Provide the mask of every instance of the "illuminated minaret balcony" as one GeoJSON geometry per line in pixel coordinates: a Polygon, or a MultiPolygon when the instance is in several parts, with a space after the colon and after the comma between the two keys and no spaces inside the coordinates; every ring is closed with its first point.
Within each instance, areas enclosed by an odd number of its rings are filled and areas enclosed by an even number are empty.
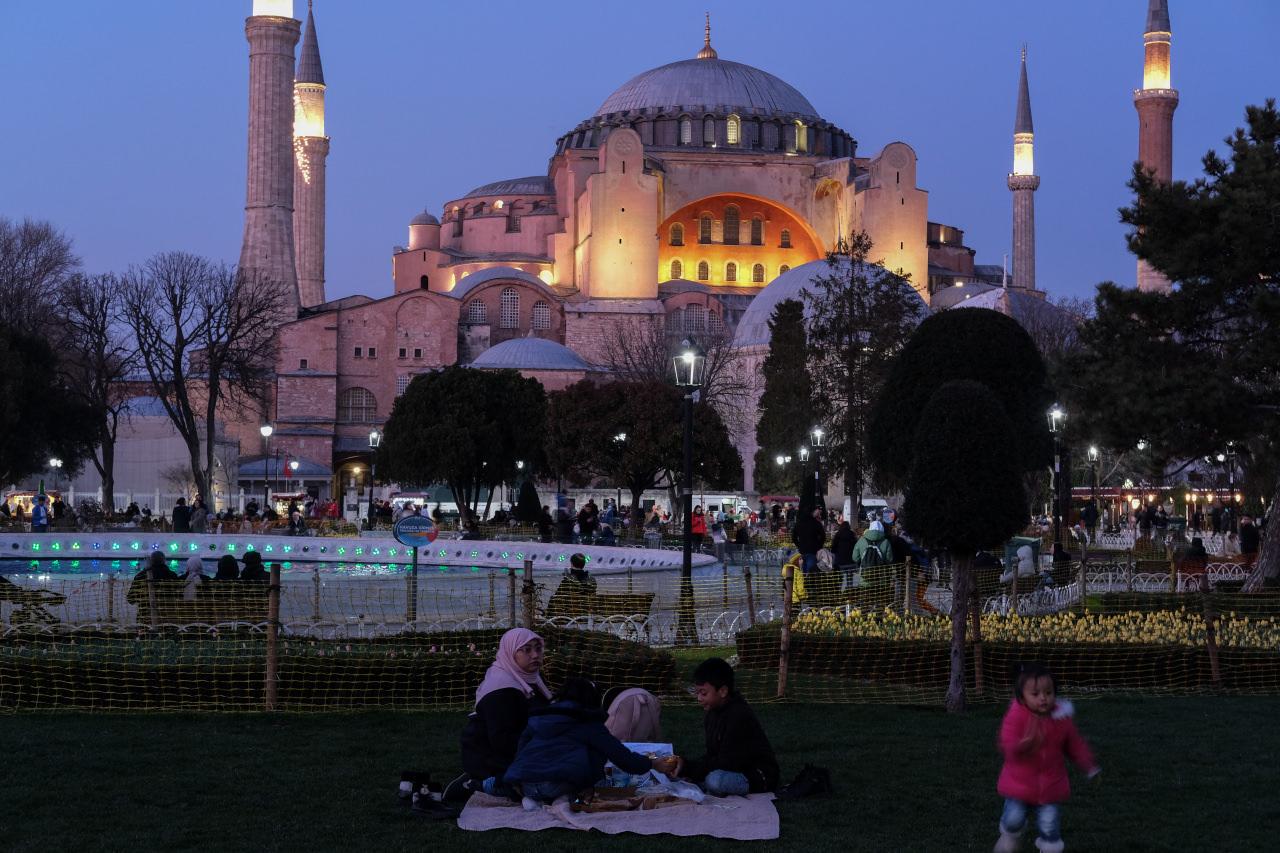
{"type": "Polygon", "coordinates": [[[1019,133],[1014,135],[1014,162],[1012,174],[1016,176],[1027,176],[1035,174],[1034,163],[1034,133],[1019,133]]]}
{"type": "Polygon", "coordinates": [[[1149,32],[1144,35],[1145,51],[1143,90],[1171,90],[1171,32],[1149,32]]]}

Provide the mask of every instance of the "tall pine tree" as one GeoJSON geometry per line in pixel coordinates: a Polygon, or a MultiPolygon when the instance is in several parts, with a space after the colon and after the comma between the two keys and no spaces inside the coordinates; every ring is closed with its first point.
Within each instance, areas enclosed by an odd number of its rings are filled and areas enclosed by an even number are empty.
{"type": "Polygon", "coordinates": [[[798,300],[785,300],[778,304],[769,323],[771,335],[769,352],[763,364],[764,389],[759,406],[760,415],[756,428],[757,449],[754,460],[754,482],[756,490],[763,494],[795,494],[800,482],[801,470],[798,457],[799,448],[807,443],[813,415],[812,386],[806,364],[806,337],[804,307],[798,300]],[[792,456],[792,465],[779,467],[775,460],[778,455],[792,456]]]}

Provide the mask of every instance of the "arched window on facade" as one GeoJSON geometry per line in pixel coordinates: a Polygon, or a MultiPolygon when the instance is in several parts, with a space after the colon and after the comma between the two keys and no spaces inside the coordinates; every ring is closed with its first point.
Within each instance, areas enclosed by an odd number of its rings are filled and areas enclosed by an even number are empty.
{"type": "Polygon", "coordinates": [[[342,392],[339,397],[338,404],[338,421],[344,423],[369,423],[376,420],[376,401],[373,394],[368,389],[361,387],[352,387],[342,392]]]}
{"type": "Polygon", "coordinates": [[[429,277],[426,275],[422,275],[420,278],[420,288],[424,290],[429,289],[429,277]]]}
{"type": "Polygon", "coordinates": [[[723,243],[726,245],[738,245],[740,234],[740,213],[739,208],[735,205],[729,205],[725,208],[724,219],[724,224],[723,243]]]}
{"type": "Polygon", "coordinates": [[[707,315],[707,324],[709,333],[714,336],[718,336],[722,334],[724,329],[723,321],[720,314],[714,310],[710,310],[707,315]]]}
{"type": "Polygon", "coordinates": [[[710,214],[703,214],[699,220],[699,243],[708,244],[712,243],[712,218],[710,214]]]}
{"type": "Polygon", "coordinates": [[[547,302],[540,300],[533,305],[532,312],[532,329],[539,331],[551,330],[551,313],[550,308],[547,302]]]}
{"type": "Polygon", "coordinates": [[[680,119],[679,130],[679,144],[683,146],[687,146],[692,144],[692,122],[688,117],[680,119]]]}
{"type": "Polygon", "coordinates": [[[500,297],[500,327],[506,329],[518,329],[520,308],[518,291],[513,287],[507,287],[502,290],[500,297]]]}
{"type": "Polygon", "coordinates": [[[695,304],[690,304],[684,309],[683,326],[683,332],[687,335],[701,335],[705,330],[705,312],[703,306],[695,304]]]}
{"type": "Polygon", "coordinates": [[[487,312],[487,307],[485,303],[479,299],[477,299],[468,304],[467,315],[467,323],[473,325],[483,325],[488,323],[487,312]]]}
{"type": "Polygon", "coordinates": [[[796,135],[796,151],[802,153],[807,152],[808,148],[808,135],[806,125],[801,121],[797,120],[795,123],[796,135]]]}
{"type": "Polygon", "coordinates": [[[750,239],[751,245],[763,245],[763,220],[759,215],[752,218],[750,226],[750,239]]]}
{"type": "Polygon", "coordinates": [[[779,267],[779,275],[784,274],[790,270],[790,266],[785,264],[784,264],[779,267]]]}
{"type": "Polygon", "coordinates": [[[740,144],[740,118],[736,115],[732,115],[727,118],[726,135],[726,140],[728,145],[736,146],[740,144]]]}
{"type": "Polygon", "coordinates": [[[780,233],[780,248],[792,248],[791,233],[789,229],[782,229],[780,233]]]}
{"type": "Polygon", "coordinates": [[[755,264],[752,269],[752,283],[761,283],[764,281],[765,269],[763,264],[755,264]]]}
{"type": "Polygon", "coordinates": [[[714,119],[710,117],[706,117],[703,121],[703,145],[709,147],[714,145],[715,141],[715,123],[714,119]]]}
{"type": "Polygon", "coordinates": [[[684,230],[683,225],[679,223],[674,223],[670,229],[670,236],[669,245],[674,246],[684,246],[684,230]]]}
{"type": "Polygon", "coordinates": [[[734,262],[727,262],[725,269],[725,282],[737,282],[737,264],[734,262]]]}
{"type": "Polygon", "coordinates": [[[670,279],[675,280],[683,277],[683,271],[682,262],[678,259],[671,260],[670,269],[670,279]]]}
{"type": "Polygon", "coordinates": [[[697,269],[697,279],[700,281],[709,281],[709,263],[706,261],[699,261],[697,269]]]}

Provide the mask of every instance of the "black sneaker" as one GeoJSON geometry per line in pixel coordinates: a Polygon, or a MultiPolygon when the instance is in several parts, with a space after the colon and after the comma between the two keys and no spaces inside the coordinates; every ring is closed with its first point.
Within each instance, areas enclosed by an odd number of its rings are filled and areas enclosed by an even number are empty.
{"type": "Polygon", "coordinates": [[[461,813],[463,807],[459,804],[442,802],[430,793],[424,792],[414,793],[411,811],[414,815],[430,820],[456,820],[461,813]]]}
{"type": "Polygon", "coordinates": [[[461,805],[466,803],[474,792],[469,783],[469,778],[464,772],[444,786],[441,799],[443,803],[461,805]]]}
{"type": "Polygon", "coordinates": [[[414,793],[430,784],[430,773],[426,771],[403,770],[401,774],[401,778],[398,791],[398,798],[401,804],[407,805],[411,803],[414,793]]]}

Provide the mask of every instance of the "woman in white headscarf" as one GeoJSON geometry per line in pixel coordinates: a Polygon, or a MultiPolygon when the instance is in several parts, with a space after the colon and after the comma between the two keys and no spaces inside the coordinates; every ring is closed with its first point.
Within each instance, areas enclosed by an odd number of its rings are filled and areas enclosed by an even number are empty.
{"type": "Polygon", "coordinates": [[[502,778],[514,758],[531,709],[548,705],[551,693],[541,676],[545,647],[542,638],[527,628],[512,628],[502,636],[494,659],[476,693],[475,706],[461,735],[462,763],[465,778],[460,781],[468,791],[482,790],[491,794],[503,794],[502,778]]]}

